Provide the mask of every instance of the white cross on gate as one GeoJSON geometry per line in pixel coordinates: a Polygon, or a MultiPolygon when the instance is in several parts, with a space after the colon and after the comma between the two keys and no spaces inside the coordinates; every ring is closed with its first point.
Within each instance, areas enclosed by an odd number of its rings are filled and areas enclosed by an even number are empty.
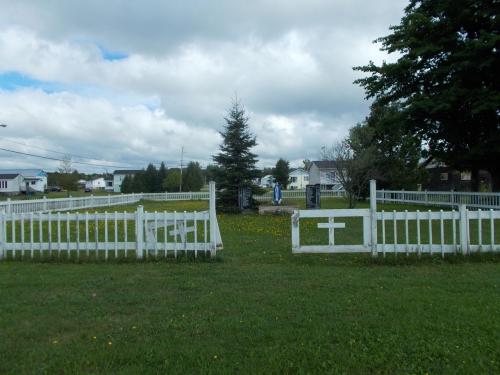
{"type": "Polygon", "coordinates": [[[344,229],[345,227],[345,223],[334,223],[334,218],[329,218],[329,222],[327,223],[319,223],[317,224],[318,228],[323,229],[329,229],[329,245],[334,245],[334,229],[344,229]]]}

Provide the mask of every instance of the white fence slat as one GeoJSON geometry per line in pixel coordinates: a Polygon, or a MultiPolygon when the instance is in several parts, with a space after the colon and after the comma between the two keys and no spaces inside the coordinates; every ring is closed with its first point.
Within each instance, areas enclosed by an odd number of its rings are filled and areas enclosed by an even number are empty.
{"type": "MultiPolygon", "coordinates": [[[[195,249],[197,248],[198,241],[197,238],[197,213],[198,212],[194,211],[194,237],[195,249]]],[[[197,251],[196,249],[195,252],[195,259],[197,256],[197,251]]]]}
{"type": "Polygon", "coordinates": [[[384,210],[382,210],[382,245],[383,257],[387,256],[386,255],[386,241],[385,224],[385,219],[384,210]]]}
{"type": "Polygon", "coordinates": [[[29,218],[30,218],[30,250],[31,256],[33,259],[34,251],[34,215],[31,211],[29,218]]]}
{"type": "Polygon", "coordinates": [[[107,211],[105,211],[104,222],[104,234],[105,252],[105,260],[108,260],[108,245],[109,241],[108,234],[108,215],[107,211]]]}
{"type": "Polygon", "coordinates": [[[118,248],[117,244],[118,240],[118,216],[116,210],[114,213],[114,254],[115,259],[119,258],[118,257],[118,248]]]}
{"type": "Polygon", "coordinates": [[[406,255],[409,256],[409,227],[408,214],[408,210],[405,210],[405,241],[406,251],[406,255]]]}
{"type": "Polygon", "coordinates": [[[417,234],[417,250],[419,256],[421,253],[421,235],[420,216],[420,212],[418,209],[416,212],[416,216],[417,234]]]}
{"type": "Polygon", "coordinates": [[[444,259],[444,225],[443,214],[443,210],[440,210],[441,217],[440,218],[440,234],[441,250],[441,254],[444,259]]]}
{"type": "Polygon", "coordinates": [[[90,245],[89,236],[89,214],[87,210],[85,213],[85,245],[86,255],[88,259],[90,255],[90,248],[89,250],[90,245]]]}
{"type": "Polygon", "coordinates": [[[57,247],[58,253],[58,257],[60,257],[61,253],[61,214],[59,211],[57,214],[57,242],[58,246],[57,247]]]}
{"type": "Polygon", "coordinates": [[[429,241],[429,252],[432,256],[432,248],[433,240],[432,225],[431,212],[432,211],[428,210],[428,229],[429,235],[428,233],[429,241]]]}
{"type": "Polygon", "coordinates": [[[393,237],[394,246],[394,250],[395,256],[397,253],[397,225],[396,216],[396,212],[394,209],[393,214],[393,233],[394,239],[393,237]]]}
{"type": "Polygon", "coordinates": [[[127,253],[128,249],[127,245],[128,239],[128,230],[126,213],[124,210],[123,219],[123,225],[124,237],[125,247],[124,249],[125,257],[129,256],[128,255],[127,253]]]}
{"type": "Polygon", "coordinates": [[[490,209],[489,214],[490,212],[490,247],[491,251],[494,251],[494,240],[495,236],[494,225],[494,213],[493,209],[490,209]]]}

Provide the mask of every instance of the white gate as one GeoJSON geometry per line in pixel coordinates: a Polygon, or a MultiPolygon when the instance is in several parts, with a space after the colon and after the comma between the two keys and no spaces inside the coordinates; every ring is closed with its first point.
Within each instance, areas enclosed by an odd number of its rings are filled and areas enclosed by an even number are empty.
{"type": "Polygon", "coordinates": [[[371,252],[370,237],[370,209],[348,209],[326,210],[317,209],[315,210],[299,210],[294,212],[292,216],[292,249],[294,253],[300,253],[355,252],[371,252]],[[311,218],[323,218],[327,220],[317,224],[317,228],[328,230],[328,245],[300,245],[300,219],[309,219],[311,218]],[[335,238],[339,230],[352,230],[352,228],[346,227],[346,222],[341,220],[348,218],[355,218],[360,216],[362,219],[363,234],[362,243],[349,245],[336,243],[335,238]]]}

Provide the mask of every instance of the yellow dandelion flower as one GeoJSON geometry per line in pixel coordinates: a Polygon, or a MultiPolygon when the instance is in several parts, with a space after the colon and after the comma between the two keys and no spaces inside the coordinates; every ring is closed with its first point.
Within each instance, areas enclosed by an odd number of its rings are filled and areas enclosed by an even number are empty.
{"type": "Polygon", "coordinates": [[[214,355],[214,359],[217,359],[218,358],[217,355],[214,355]]]}
{"type": "Polygon", "coordinates": [[[95,340],[96,340],[96,336],[92,336],[92,339],[95,340]]]}
{"type": "Polygon", "coordinates": [[[112,342],[110,340],[108,343],[108,346],[111,346],[112,344],[112,342]]]}

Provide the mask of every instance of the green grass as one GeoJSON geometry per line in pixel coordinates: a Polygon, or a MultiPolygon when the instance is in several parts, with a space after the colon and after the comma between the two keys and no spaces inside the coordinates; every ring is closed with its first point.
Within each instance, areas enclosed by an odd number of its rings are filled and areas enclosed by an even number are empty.
{"type": "MultiPolygon", "coordinates": [[[[402,256],[374,260],[368,255],[291,255],[290,216],[224,215],[218,217],[225,248],[215,261],[76,263],[44,263],[12,261],[0,263],[0,373],[12,374],[55,373],[127,374],[150,373],[253,373],[426,374],[493,374],[500,372],[500,261],[499,255],[481,254],[467,257],[447,256],[444,260],[437,256],[410,257],[402,256]]],[[[206,202],[144,202],[145,210],[201,210],[206,208],[206,202]]],[[[340,201],[325,202],[323,206],[342,206],[340,201]]]]}

